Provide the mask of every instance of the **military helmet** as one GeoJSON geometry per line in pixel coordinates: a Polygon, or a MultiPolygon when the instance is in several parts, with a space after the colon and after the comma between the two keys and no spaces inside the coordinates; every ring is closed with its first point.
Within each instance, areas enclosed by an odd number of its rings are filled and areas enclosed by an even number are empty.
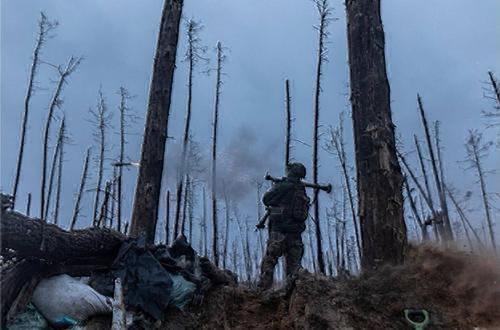
{"type": "Polygon", "coordinates": [[[301,163],[290,163],[287,165],[286,174],[287,176],[301,179],[305,178],[306,174],[306,170],[305,166],[301,163]]]}

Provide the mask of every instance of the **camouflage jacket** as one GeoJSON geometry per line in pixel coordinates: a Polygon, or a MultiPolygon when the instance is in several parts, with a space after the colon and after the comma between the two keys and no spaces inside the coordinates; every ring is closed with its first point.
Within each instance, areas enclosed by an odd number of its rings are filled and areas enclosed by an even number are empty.
{"type": "Polygon", "coordinates": [[[271,188],[263,195],[263,202],[270,213],[269,222],[269,227],[271,231],[276,231],[284,233],[302,233],[305,229],[305,222],[307,215],[308,207],[298,206],[304,210],[299,210],[299,214],[304,212],[305,216],[297,216],[297,203],[296,201],[297,197],[304,199],[308,205],[309,199],[306,193],[304,184],[299,180],[284,178],[284,180],[273,184],[271,188]]]}

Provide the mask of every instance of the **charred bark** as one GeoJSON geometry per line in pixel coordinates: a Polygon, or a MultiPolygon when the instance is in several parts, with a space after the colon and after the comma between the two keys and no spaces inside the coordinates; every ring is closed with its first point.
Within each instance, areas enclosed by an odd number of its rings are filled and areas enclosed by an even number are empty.
{"type": "Polygon", "coordinates": [[[381,19],[380,0],[346,0],[352,112],[356,158],[359,214],[362,243],[362,265],[364,269],[370,269],[384,262],[395,264],[403,262],[407,243],[406,225],[404,221],[402,187],[403,178],[396,154],[394,126],[391,116],[390,99],[390,89],[386,71],[385,54],[385,38],[381,19]]]}
{"type": "Polygon", "coordinates": [[[148,109],[144,137],[142,147],[139,173],[136,188],[130,233],[133,236],[145,235],[149,243],[154,242],[164,162],[165,146],[167,135],[172,89],[180,21],[182,12],[183,0],[165,0],[160,27],[150,89],[148,109]]]}

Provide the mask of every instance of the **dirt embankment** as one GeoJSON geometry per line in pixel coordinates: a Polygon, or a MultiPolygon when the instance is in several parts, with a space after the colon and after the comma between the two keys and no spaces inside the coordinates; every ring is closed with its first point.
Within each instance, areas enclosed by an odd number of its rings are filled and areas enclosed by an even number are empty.
{"type": "Polygon", "coordinates": [[[342,280],[302,273],[296,283],[296,287],[287,294],[283,290],[263,295],[242,287],[222,287],[212,291],[206,296],[202,307],[194,307],[191,313],[176,312],[171,314],[165,328],[230,329],[343,329],[347,328],[362,329],[410,329],[404,318],[404,309],[411,308],[426,309],[430,315],[430,323],[427,329],[470,329],[474,327],[500,328],[500,268],[498,262],[491,258],[473,255],[450,250],[444,251],[431,247],[421,247],[410,250],[406,264],[395,267],[385,267],[370,273],[366,273],[359,277],[342,280]]]}

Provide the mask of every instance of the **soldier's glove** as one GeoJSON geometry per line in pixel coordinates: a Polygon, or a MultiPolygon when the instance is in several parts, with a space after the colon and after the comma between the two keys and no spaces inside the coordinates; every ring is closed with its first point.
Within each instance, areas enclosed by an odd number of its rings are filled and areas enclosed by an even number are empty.
{"type": "Polygon", "coordinates": [[[258,230],[265,229],[265,224],[257,224],[256,227],[258,230]]]}

